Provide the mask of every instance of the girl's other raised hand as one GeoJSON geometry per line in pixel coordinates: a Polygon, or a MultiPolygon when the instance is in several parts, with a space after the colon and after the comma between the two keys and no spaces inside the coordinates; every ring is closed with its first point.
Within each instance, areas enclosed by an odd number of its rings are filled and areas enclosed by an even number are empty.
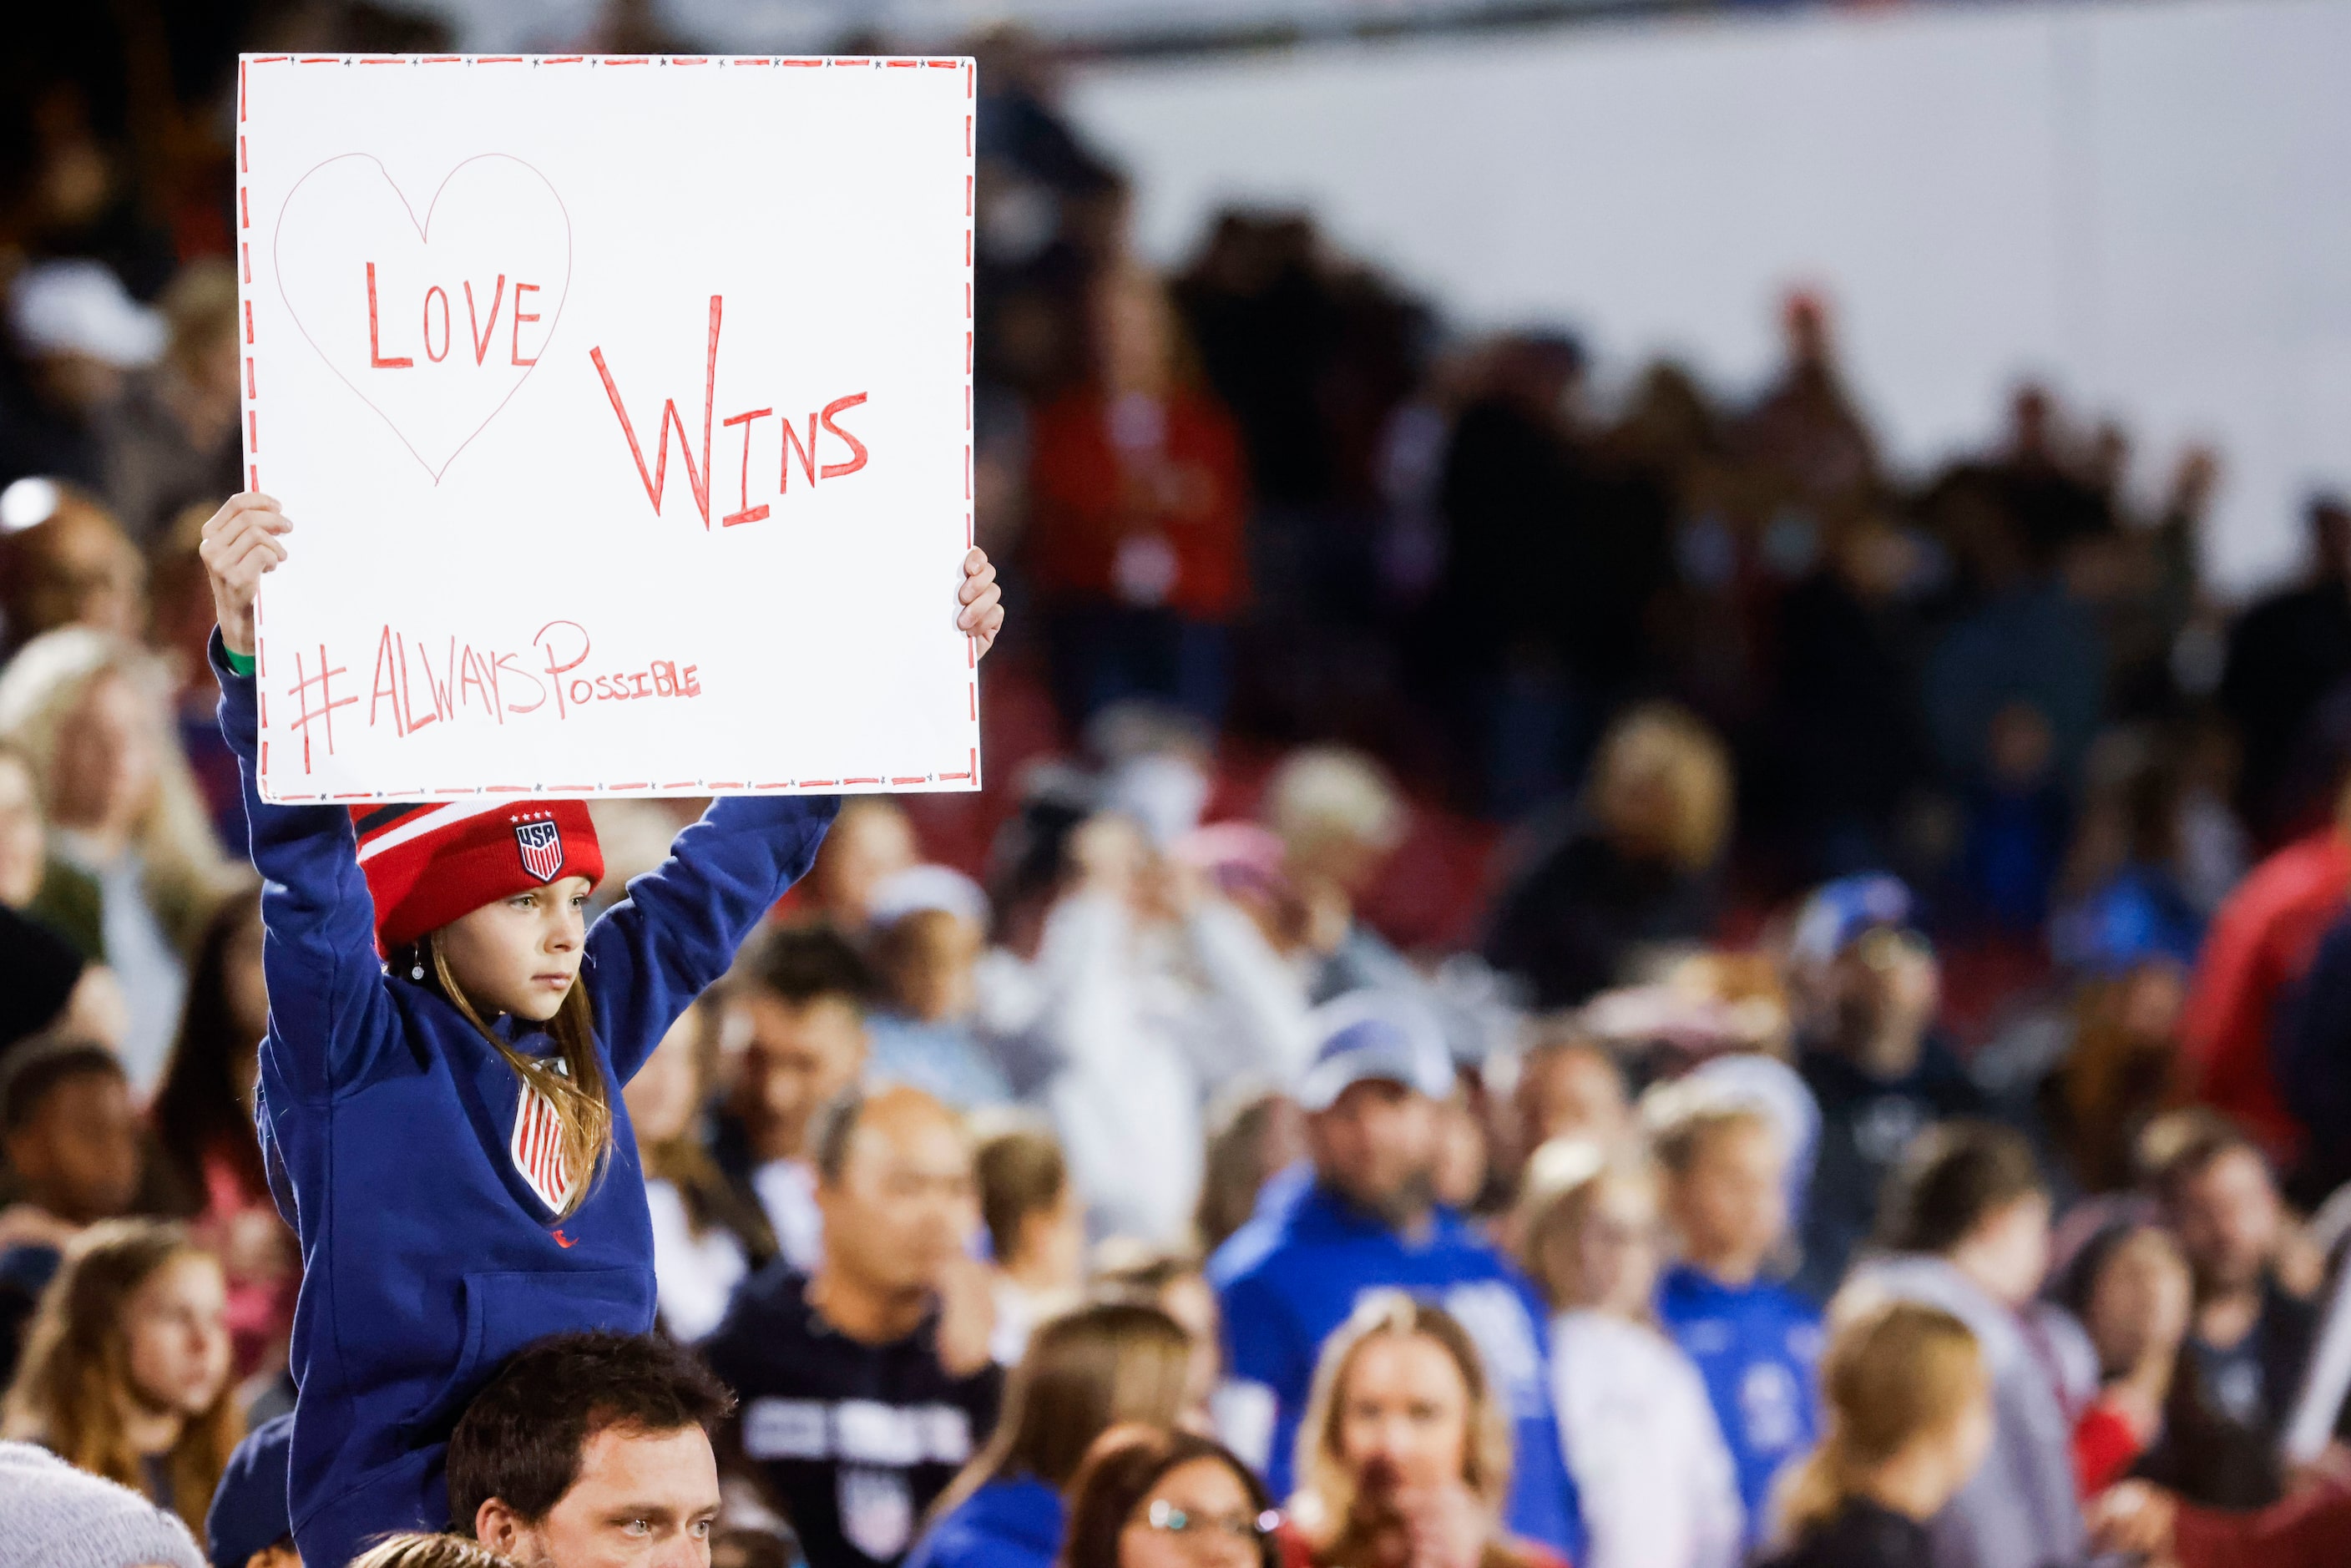
{"type": "Polygon", "coordinates": [[[275,498],[257,492],[242,492],[229,497],[203,528],[199,553],[206,570],[224,645],[232,653],[250,659],[256,649],[255,603],[261,577],[287,559],[284,537],[292,527],[275,498]]]}

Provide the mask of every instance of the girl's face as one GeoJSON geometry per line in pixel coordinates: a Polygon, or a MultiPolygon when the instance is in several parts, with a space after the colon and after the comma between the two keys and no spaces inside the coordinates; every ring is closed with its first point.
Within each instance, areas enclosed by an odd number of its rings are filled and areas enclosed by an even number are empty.
{"type": "Polygon", "coordinates": [[[1634,1181],[1604,1179],[1571,1240],[1575,1252],[1573,1272],[1581,1298],[1570,1304],[1594,1308],[1619,1317],[1646,1319],[1657,1270],[1657,1218],[1654,1198],[1645,1186],[1634,1181]]]}
{"type": "Polygon", "coordinates": [[[121,674],[110,672],[93,678],[60,727],[52,771],[50,797],[54,819],[62,826],[105,831],[124,831],[144,807],[154,785],[159,762],[153,717],[142,695],[121,674]]]}
{"type": "Polygon", "coordinates": [[[892,931],[887,945],[894,957],[890,966],[898,1004],[916,1019],[933,1022],[964,1016],[976,1005],[976,965],[984,946],[984,932],[976,921],[942,910],[925,910],[905,915],[892,931]]]}
{"type": "Polygon", "coordinates": [[[2151,1228],[2134,1235],[2117,1244],[2096,1274],[2085,1303],[2085,1326],[2099,1356],[2103,1374],[2113,1375],[2130,1371],[2150,1355],[2170,1356],[2185,1335],[2190,1305],[2190,1286],[2187,1268],[2168,1238],[2151,1228]]]}
{"type": "Polygon", "coordinates": [[[1364,1342],[1355,1353],[1339,1399],[1338,1440],[1340,1458],[1358,1476],[1375,1464],[1388,1471],[1401,1489],[1426,1489],[1460,1481],[1465,1476],[1469,1426],[1468,1390],[1450,1353],[1437,1341],[1425,1334],[1379,1333],[1364,1342]]]}
{"type": "Polygon", "coordinates": [[[1176,1467],[1160,1479],[1126,1524],[1119,1538],[1118,1568],[1223,1568],[1227,1565],[1252,1565],[1260,1561],[1253,1502],[1238,1476],[1221,1459],[1201,1458],[1176,1467]]]}
{"type": "Polygon", "coordinates": [[[1672,1182],[1670,1192],[1675,1221],[1691,1258],[1712,1269],[1753,1269],[1771,1254],[1786,1226],[1785,1155],[1776,1134],[1765,1124],[1750,1121],[1737,1123],[1710,1134],[1696,1152],[1687,1171],[1672,1182]]]}
{"type": "Polygon", "coordinates": [[[199,1416],[217,1399],[231,1370],[225,1282],[220,1267],[208,1254],[183,1253],[157,1270],[133,1293],[126,1306],[124,1326],[130,1378],[134,1397],[153,1411],[186,1417],[199,1416]]]}
{"type": "Polygon", "coordinates": [[[45,834],[34,778],[21,758],[11,755],[0,756],[0,904],[21,908],[37,894],[44,876],[45,834]]]}
{"type": "Polygon", "coordinates": [[[623,1096],[638,1142],[644,1145],[664,1144],[689,1132],[700,1107],[703,1091],[695,1057],[695,1037],[700,1024],[696,1013],[692,1009],[672,1025],[635,1078],[624,1088],[623,1096]]]}
{"type": "Polygon", "coordinates": [[[455,979],[477,1008],[539,1023],[552,1019],[577,978],[584,946],[585,911],[591,884],[586,877],[576,875],[486,904],[443,927],[443,948],[455,979]]]}

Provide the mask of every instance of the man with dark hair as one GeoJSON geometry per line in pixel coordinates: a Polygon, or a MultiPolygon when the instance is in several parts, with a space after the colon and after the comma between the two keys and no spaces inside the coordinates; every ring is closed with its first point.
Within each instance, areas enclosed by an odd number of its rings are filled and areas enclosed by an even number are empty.
{"type": "Polygon", "coordinates": [[[563,1333],[537,1342],[509,1359],[462,1415],[447,1445],[446,1477],[454,1528],[508,1558],[549,1568],[708,1568],[708,1540],[721,1504],[711,1433],[734,1406],[728,1392],[691,1354],[659,1338],[598,1332],[563,1333]]]}
{"type": "Polygon", "coordinates": [[[811,1127],[819,1110],[861,1078],[869,1052],[864,1010],[874,988],[872,974],[854,948],[831,928],[772,926],[756,936],[741,954],[725,994],[724,1029],[745,1042],[741,1068],[721,1129],[719,1163],[746,1197],[757,1202],[770,1222],[784,1259],[803,1273],[816,1267],[822,1231],[809,1148],[811,1127]]]}
{"type": "Polygon", "coordinates": [[[2182,1491],[2198,1503],[2228,1508],[2258,1508],[2278,1500],[2283,1481],[2275,1445],[2299,1389],[2315,1332],[2315,1310],[2281,1287],[2274,1268],[2284,1236],[2284,1207],[2267,1159],[2253,1139],[2234,1123],[2210,1111],[2186,1110],[2159,1119],[2140,1140],[2158,1209],[2189,1264],[2195,1298],[2175,1394],[2199,1400],[2198,1421],[2172,1425],[2206,1427],[2196,1452],[2176,1452],[2170,1430],[2140,1472],[2182,1491]]]}
{"type": "Polygon", "coordinates": [[[130,1212],[141,1172],[141,1125],[122,1064],[110,1050],[93,1041],[47,1036],[13,1050],[0,1078],[0,1156],[16,1177],[18,1201],[0,1212],[0,1377],[13,1370],[24,1325],[57,1270],[67,1244],[88,1225],[130,1212]]]}
{"type": "Polygon", "coordinates": [[[842,1568],[893,1563],[910,1545],[922,1515],[994,1427],[1002,1379],[987,1351],[993,1318],[985,1270],[966,1254],[979,1221],[971,1150],[959,1122],[935,1099],[900,1086],[865,1096],[851,1092],[828,1107],[810,1142],[826,1243],[815,1271],[803,1275],[782,1260],[746,1282],[702,1354],[745,1403],[727,1446],[797,1529],[813,1563],[842,1568]]]}
{"type": "Polygon", "coordinates": [[[1915,1139],[1884,1193],[1876,1239],[1885,1255],[1855,1270],[1828,1316],[1836,1322],[1886,1299],[1919,1301],[1952,1312],[1976,1334],[1992,1381],[1994,1441],[1984,1464],[1930,1524],[1938,1568],[2036,1568],[2077,1561],[2083,1555],[2084,1526],[2075,1491],[2069,1416],[2095,1388],[2096,1359],[2080,1326],[2059,1308],[2037,1301],[2049,1256],[2051,1202],[2031,1147],[2021,1134],[1989,1123],[1959,1120],[1931,1126],[1915,1139]]]}

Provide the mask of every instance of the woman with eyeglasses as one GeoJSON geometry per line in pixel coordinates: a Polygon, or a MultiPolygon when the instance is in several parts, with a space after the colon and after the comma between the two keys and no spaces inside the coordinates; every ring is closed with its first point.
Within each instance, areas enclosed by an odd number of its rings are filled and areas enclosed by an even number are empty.
{"type": "Polygon", "coordinates": [[[1238,1457],[1211,1438],[1176,1429],[1126,1424],[1108,1430],[1094,1443],[1070,1488],[1068,1530],[1059,1568],[1278,1568],[1273,1542],[1279,1517],[1261,1484],[1238,1457]]]}
{"type": "Polygon", "coordinates": [[[1552,1550],[1509,1536],[1500,1521],[1510,1485],[1512,1418],[1489,1381],[1480,1354],[1464,1325],[1443,1308],[1395,1290],[1366,1293],[1350,1318],[1325,1341],[1298,1438],[1298,1487],[1278,1540],[1283,1568],[1567,1568],[1552,1550]]]}

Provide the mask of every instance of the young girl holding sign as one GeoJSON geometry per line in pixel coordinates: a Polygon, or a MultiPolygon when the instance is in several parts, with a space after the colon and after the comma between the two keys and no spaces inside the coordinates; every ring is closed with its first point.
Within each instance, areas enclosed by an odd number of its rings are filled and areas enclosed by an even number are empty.
{"type": "MultiPolygon", "coordinates": [[[[575,1329],[650,1330],[654,1321],[653,1248],[643,1186],[620,1093],[678,1014],[727,967],[741,940],[813,860],[838,800],[810,797],[722,799],[675,840],[670,859],[589,928],[582,911],[603,864],[586,807],[579,801],[470,797],[443,803],[343,808],[266,805],[256,792],[255,597],[260,578],[286,559],[289,522],[267,496],[232,497],[204,528],[203,549],[219,623],[212,651],[225,732],[242,761],[255,862],[262,873],[269,1027],[260,1052],[258,1131],[282,1207],[298,1228],[306,1271],[290,1349],[298,1391],[288,1498],[302,1560],[340,1565],[380,1533],[448,1524],[441,1467],[446,1433],[476,1389],[513,1351],[547,1334],[575,1329]]],[[[1003,622],[992,568],[977,549],[966,557],[957,624],[986,650],[1003,622]]]]}

